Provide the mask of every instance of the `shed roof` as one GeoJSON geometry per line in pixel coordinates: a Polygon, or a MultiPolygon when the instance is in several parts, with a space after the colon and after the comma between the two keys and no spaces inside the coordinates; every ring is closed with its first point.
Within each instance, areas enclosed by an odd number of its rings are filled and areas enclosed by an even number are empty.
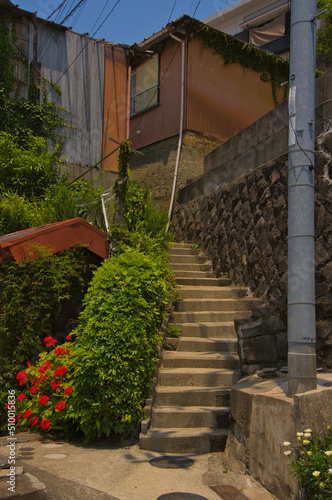
{"type": "Polygon", "coordinates": [[[0,262],[11,256],[17,261],[25,259],[33,259],[37,257],[38,253],[37,245],[45,247],[52,253],[56,253],[65,249],[78,245],[86,245],[89,250],[94,253],[103,258],[107,258],[108,252],[107,234],[96,228],[85,220],[81,218],[77,218],[28,229],[13,233],[8,234],[0,237],[0,262]]]}

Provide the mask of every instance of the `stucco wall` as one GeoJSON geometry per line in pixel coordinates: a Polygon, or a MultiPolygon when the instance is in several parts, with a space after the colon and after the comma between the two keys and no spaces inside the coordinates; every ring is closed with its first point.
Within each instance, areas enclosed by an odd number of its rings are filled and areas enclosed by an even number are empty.
{"type": "MultiPolygon", "coordinates": [[[[136,155],[130,160],[131,176],[131,180],[139,181],[142,186],[149,186],[154,200],[158,207],[168,212],[170,204],[176,160],[178,145],[178,136],[174,136],[139,150],[144,156],[136,155]]],[[[189,182],[203,173],[204,157],[211,151],[220,145],[219,141],[213,140],[188,132],[184,134],[178,173],[177,188],[176,192],[189,182]]]]}

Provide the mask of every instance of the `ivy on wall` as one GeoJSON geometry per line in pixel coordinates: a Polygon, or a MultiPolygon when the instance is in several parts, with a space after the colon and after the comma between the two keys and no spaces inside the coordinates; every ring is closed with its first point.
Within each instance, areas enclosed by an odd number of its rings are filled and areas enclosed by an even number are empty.
{"type": "Polygon", "coordinates": [[[214,54],[218,54],[223,60],[225,64],[238,63],[245,68],[249,68],[259,73],[262,81],[266,82],[270,81],[272,85],[272,92],[275,105],[279,104],[277,95],[277,91],[281,83],[288,81],[289,73],[289,62],[271,53],[258,48],[248,43],[243,42],[222,32],[217,31],[202,23],[194,21],[194,34],[202,40],[204,47],[212,50],[214,54]]]}

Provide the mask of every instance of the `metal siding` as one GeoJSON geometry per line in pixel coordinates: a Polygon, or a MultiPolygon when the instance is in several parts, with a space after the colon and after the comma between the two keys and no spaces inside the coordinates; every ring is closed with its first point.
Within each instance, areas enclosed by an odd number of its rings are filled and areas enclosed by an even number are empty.
{"type": "Polygon", "coordinates": [[[274,107],[271,84],[262,82],[258,73],[249,69],[244,69],[239,63],[224,65],[220,56],[214,54],[210,51],[202,48],[202,42],[195,38],[189,42],[188,53],[187,100],[187,129],[208,136],[224,141],[228,140],[274,107]]]}
{"type": "Polygon", "coordinates": [[[180,107],[181,83],[181,44],[171,39],[165,41],[164,47],[160,55],[160,105],[131,119],[130,124],[131,135],[139,130],[142,133],[133,140],[134,147],[138,149],[145,146],[175,135],[179,133],[180,107]]]}
{"type": "Polygon", "coordinates": [[[68,138],[65,142],[62,157],[69,163],[91,166],[102,159],[103,108],[104,84],[104,45],[71,32],[58,31],[47,26],[40,26],[38,34],[38,59],[42,65],[43,76],[54,83],[58,84],[62,93],[60,97],[53,89],[47,97],[69,111],[70,115],[66,115],[74,129],[65,129],[65,134],[68,138]]]}
{"type": "MultiPolygon", "coordinates": [[[[129,101],[128,92],[128,75],[126,53],[124,49],[115,47],[105,46],[105,76],[104,107],[103,158],[117,147],[117,144],[109,139],[111,137],[120,142],[124,139],[126,139],[129,101]]],[[[108,159],[104,160],[102,165],[104,170],[117,171],[117,164],[118,154],[114,152],[108,159]]]]}

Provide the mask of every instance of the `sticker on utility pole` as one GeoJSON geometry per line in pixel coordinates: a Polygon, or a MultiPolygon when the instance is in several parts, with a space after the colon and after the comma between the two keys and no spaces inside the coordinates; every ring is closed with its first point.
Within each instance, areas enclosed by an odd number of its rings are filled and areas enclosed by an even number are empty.
{"type": "Polygon", "coordinates": [[[289,111],[289,115],[294,115],[296,112],[296,86],[294,86],[289,89],[289,107],[288,105],[289,111]]]}
{"type": "Polygon", "coordinates": [[[296,131],[295,133],[296,127],[296,117],[295,115],[289,117],[289,130],[288,145],[291,146],[295,145],[296,143],[296,131]]]}

